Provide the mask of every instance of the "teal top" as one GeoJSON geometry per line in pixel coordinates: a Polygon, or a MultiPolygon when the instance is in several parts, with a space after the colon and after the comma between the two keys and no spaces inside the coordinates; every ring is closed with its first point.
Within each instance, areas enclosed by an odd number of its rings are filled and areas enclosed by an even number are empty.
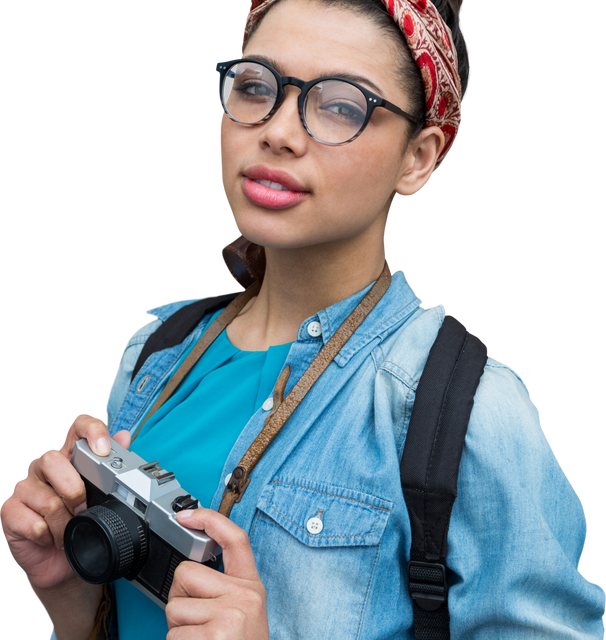
{"type": "MultiPolygon", "coordinates": [[[[239,435],[252,416],[272,394],[274,385],[287,357],[291,343],[271,347],[266,351],[242,351],[233,346],[224,330],[183,380],[171,398],[144,424],[131,449],[147,461],[157,460],[162,467],[174,472],[181,486],[199,500],[202,506],[209,507],[222,475],[224,464],[239,435]]],[[[168,632],[164,611],[126,580],[121,578],[115,585],[120,640],[165,639],[168,632]]]]}

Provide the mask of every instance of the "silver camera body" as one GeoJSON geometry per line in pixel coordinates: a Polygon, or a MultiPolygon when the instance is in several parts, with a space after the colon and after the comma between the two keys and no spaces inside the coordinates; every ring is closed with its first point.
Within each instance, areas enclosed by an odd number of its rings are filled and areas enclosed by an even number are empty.
{"type": "Polygon", "coordinates": [[[161,468],[157,462],[148,463],[135,453],[129,451],[112,439],[110,456],[102,457],[94,454],[84,438],[76,443],[70,460],[85,482],[88,508],[72,518],[65,529],[64,544],[67,558],[75,572],[85,581],[96,584],[103,584],[124,577],[162,608],[166,605],[175,569],[181,561],[188,560],[213,565],[222,549],[203,531],[185,528],[177,522],[176,515],[179,510],[199,508],[198,501],[184,491],[172,473],[161,468]]]}

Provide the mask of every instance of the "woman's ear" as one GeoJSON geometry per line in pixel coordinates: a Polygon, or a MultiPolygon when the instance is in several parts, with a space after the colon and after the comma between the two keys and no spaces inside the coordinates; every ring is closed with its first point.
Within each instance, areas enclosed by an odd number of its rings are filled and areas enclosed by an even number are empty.
{"type": "Polygon", "coordinates": [[[445,138],[441,129],[436,126],[431,126],[422,130],[420,134],[409,142],[403,157],[402,172],[395,189],[396,192],[402,195],[412,195],[424,186],[433,172],[437,161],[445,145],[445,138]]]}

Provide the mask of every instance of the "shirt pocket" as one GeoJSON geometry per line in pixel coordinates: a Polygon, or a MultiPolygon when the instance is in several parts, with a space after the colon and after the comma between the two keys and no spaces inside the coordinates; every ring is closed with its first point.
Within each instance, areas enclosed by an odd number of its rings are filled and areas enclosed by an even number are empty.
{"type": "Polygon", "coordinates": [[[267,590],[270,628],[272,640],[310,636],[335,640],[357,637],[382,538],[392,506],[390,501],[359,491],[322,483],[293,479],[275,478],[263,491],[257,503],[258,510],[250,535],[260,576],[267,590]]]}

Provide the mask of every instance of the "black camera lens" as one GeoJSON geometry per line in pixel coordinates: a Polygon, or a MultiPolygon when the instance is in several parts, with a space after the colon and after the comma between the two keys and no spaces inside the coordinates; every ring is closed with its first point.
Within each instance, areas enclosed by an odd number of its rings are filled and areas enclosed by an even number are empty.
{"type": "Polygon", "coordinates": [[[102,584],[124,577],[131,579],[136,576],[147,558],[148,550],[148,528],[146,522],[127,506],[118,500],[112,499],[100,505],[92,507],[73,517],[66,527],[64,535],[64,545],[66,556],[74,572],[85,581],[94,584],[102,584]]]}
{"type": "Polygon", "coordinates": [[[88,575],[96,577],[102,575],[105,571],[110,559],[110,547],[107,539],[103,534],[99,527],[87,521],[81,521],[75,526],[71,536],[73,554],[79,565],[88,575]]]}

